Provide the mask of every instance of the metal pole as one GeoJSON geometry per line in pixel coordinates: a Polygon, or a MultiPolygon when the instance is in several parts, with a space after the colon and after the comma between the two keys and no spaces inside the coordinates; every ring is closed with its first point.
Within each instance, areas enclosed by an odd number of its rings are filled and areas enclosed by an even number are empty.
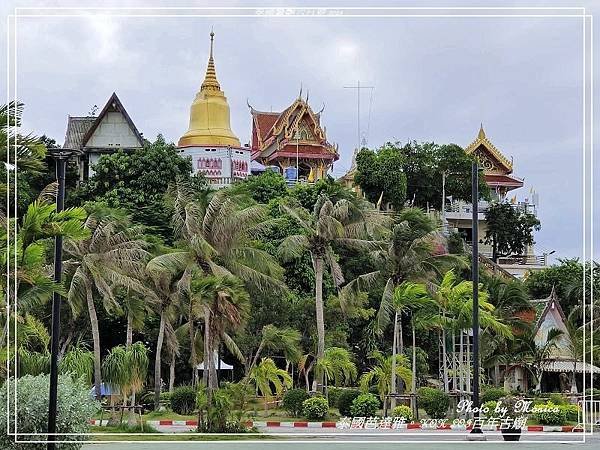
{"type": "Polygon", "coordinates": [[[358,80],[357,83],[357,131],[358,135],[357,146],[359,152],[361,150],[361,146],[360,125],[360,80],[358,80]]]}
{"type": "MultiPolygon", "coordinates": [[[[58,292],[54,292],[52,303],[51,349],[50,374],[49,406],[48,417],[48,439],[47,450],[54,450],[56,445],[54,443],[56,430],[57,408],[58,359],[60,331],[60,314],[61,298],[58,292]]],[[[72,152],[60,150],[56,151],[51,154],[55,161],[58,185],[58,189],[56,203],[56,212],[60,212],[64,209],[65,189],[65,181],[66,163],[72,152]]],[[[54,282],[60,285],[62,276],[62,252],[63,240],[61,235],[55,236],[54,263],[54,282]]]]}
{"type": "MultiPolygon", "coordinates": [[[[479,396],[479,303],[478,299],[479,295],[479,275],[478,271],[479,267],[478,252],[478,200],[479,196],[478,185],[478,164],[475,160],[472,164],[472,273],[473,295],[473,315],[472,319],[473,337],[473,386],[472,399],[474,408],[478,408],[480,403],[479,396]]],[[[482,432],[480,427],[474,427],[473,432],[482,432]]],[[[479,416],[478,412],[475,416],[479,416]]]]}

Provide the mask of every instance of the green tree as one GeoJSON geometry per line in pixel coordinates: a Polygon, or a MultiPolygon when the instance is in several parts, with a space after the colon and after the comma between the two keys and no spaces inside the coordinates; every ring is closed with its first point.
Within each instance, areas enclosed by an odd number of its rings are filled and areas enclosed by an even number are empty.
{"type": "Polygon", "coordinates": [[[523,255],[527,248],[535,243],[532,232],[541,229],[540,222],[533,214],[517,209],[507,202],[495,202],[489,205],[485,212],[485,216],[487,224],[486,234],[484,239],[484,243],[492,246],[492,259],[497,263],[498,257],[512,255],[523,255]]]}
{"type": "Polygon", "coordinates": [[[391,356],[386,356],[378,351],[374,351],[369,356],[374,362],[366,373],[363,374],[360,379],[360,387],[363,392],[368,392],[372,385],[376,386],[381,400],[384,405],[384,415],[387,415],[387,403],[386,399],[391,391],[391,379],[392,367],[395,367],[396,375],[402,380],[405,385],[410,385],[412,381],[411,369],[409,367],[408,359],[403,355],[396,355],[395,361],[391,356]]]}
{"type": "Polygon", "coordinates": [[[233,192],[246,194],[253,198],[256,202],[265,204],[274,199],[285,197],[289,194],[285,180],[282,175],[271,170],[267,170],[258,176],[253,176],[249,177],[245,180],[235,184],[230,188],[233,192]]]}
{"type": "Polygon", "coordinates": [[[352,354],[346,349],[339,347],[330,347],[325,350],[323,358],[317,362],[317,368],[323,372],[326,380],[328,382],[333,380],[334,386],[338,387],[342,385],[349,385],[357,378],[357,369],[355,364],[352,360],[352,354]]]}
{"type": "Polygon", "coordinates": [[[269,351],[282,352],[287,361],[298,361],[301,356],[301,347],[300,345],[301,335],[298,331],[288,327],[280,328],[270,324],[263,327],[262,332],[262,338],[246,372],[251,372],[258,362],[258,359],[264,351],[269,351]]]}
{"type": "MultiPolygon", "coordinates": [[[[299,258],[306,252],[310,252],[315,278],[315,303],[317,334],[318,339],[316,357],[317,361],[323,358],[325,347],[325,333],[323,291],[323,276],[326,264],[330,270],[334,281],[338,287],[343,281],[343,274],[337,260],[333,245],[337,245],[355,248],[369,249],[374,245],[364,238],[367,233],[366,223],[368,211],[359,209],[349,201],[343,200],[334,203],[325,196],[321,196],[316,204],[312,214],[303,208],[282,204],[283,210],[302,227],[302,234],[289,235],[280,243],[279,252],[282,258],[286,259],[299,258]]],[[[316,384],[322,385],[322,374],[318,374],[319,380],[315,379],[316,384]]]]}
{"type": "Polygon", "coordinates": [[[146,226],[168,240],[172,239],[172,232],[170,224],[172,212],[165,200],[165,194],[169,186],[178,179],[188,180],[198,191],[206,187],[203,177],[191,177],[192,166],[190,158],[183,158],[173,143],[165,143],[163,136],[159,135],[153,143],[146,142],[143,148],[130,153],[120,150],[111,154],[103,155],[94,167],[95,174],[70,196],[73,203],[92,200],[105,202],[109,207],[123,208],[130,212],[133,220],[146,226]]]}
{"type": "Polygon", "coordinates": [[[268,358],[263,358],[259,364],[253,368],[249,375],[250,381],[255,385],[256,389],[260,392],[264,399],[264,406],[266,411],[268,405],[268,401],[274,394],[281,395],[284,389],[292,387],[292,380],[290,375],[284,370],[277,367],[272,359],[268,358]]]}
{"type": "Polygon", "coordinates": [[[382,198],[383,203],[390,203],[397,211],[401,210],[406,199],[407,187],[407,182],[406,175],[402,169],[405,163],[405,159],[397,145],[388,143],[376,151],[367,149],[363,149],[357,154],[356,159],[357,169],[355,177],[355,182],[359,185],[369,201],[373,203],[378,203],[380,198],[382,198]]]}
{"type": "Polygon", "coordinates": [[[90,323],[93,341],[94,359],[94,380],[96,395],[100,399],[101,373],[101,350],[99,325],[94,298],[99,298],[107,312],[119,313],[121,310],[114,290],[118,287],[149,296],[154,294],[143,283],[145,263],[150,254],[145,250],[146,244],[141,238],[139,227],[123,227],[111,217],[98,218],[94,213],[86,219],[85,226],[91,234],[87,239],[77,241],[69,239],[65,242],[65,252],[69,259],[65,264],[72,275],[69,286],[67,297],[75,316],[80,314],[85,305],[90,323]]]}
{"type": "MultiPolygon", "coordinates": [[[[408,281],[404,281],[395,288],[391,297],[383,297],[380,306],[377,316],[377,324],[380,329],[384,329],[390,324],[390,316],[393,317],[394,330],[393,334],[392,357],[391,384],[392,387],[391,394],[397,394],[397,389],[396,372],[395,368],[396,362],[396,355],[405,353],[403,348],[397,349],[397,343],[401,342],[398,335],[402,332],[399,325],[399,316],[410,311],[414,311],[428,300],[429,296],[425,285],[408,281]]],[[[416,382],[416,361],[413,370],[413,383],[416,382]]],[[[393,409],[396,405],[395,397],[391,398],[391,408],[393,409]]],[[[416,360],[416,347],[413,341],[413,347],[414,351],[413,358],[416,360]]],[[[414,320],[410,320],[413,325],[413,336],[414,334],[414,320]]]]}

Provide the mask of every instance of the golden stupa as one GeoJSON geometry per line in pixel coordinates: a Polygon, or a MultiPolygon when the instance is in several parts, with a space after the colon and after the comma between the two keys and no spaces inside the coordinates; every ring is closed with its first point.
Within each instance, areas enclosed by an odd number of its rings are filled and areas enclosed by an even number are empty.
{"type": "Polygon", "coordinates": [[[230,110],[225,96],[217,80],[213,57],[214,32],[210,32],[210,53],[205,78],[190,108],[190,116],[189,129],[180,139],[178,143],[179,147],[202,146],[225,146],[240,147],[240,141],[230,128],[230,110]]]}

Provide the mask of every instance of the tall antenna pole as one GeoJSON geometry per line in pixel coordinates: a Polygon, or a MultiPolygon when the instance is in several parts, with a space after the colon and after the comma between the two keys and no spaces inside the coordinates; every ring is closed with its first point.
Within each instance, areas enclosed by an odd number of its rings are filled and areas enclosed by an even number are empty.
{"type": "Polygon", "coordinates": [[[360,97],[361,89],[374,89],[374,86],[362,86],[360,83],[360,79],[355,86],[344,86],[344,88],[351,89],[356,89],[357,93],[357,150],[360,151],[361,147],[361,138],[360,115],[360,97]]]}

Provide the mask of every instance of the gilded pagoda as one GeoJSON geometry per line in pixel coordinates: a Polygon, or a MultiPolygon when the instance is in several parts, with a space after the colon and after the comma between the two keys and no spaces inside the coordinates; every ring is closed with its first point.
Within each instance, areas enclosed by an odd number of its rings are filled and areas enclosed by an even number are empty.
{"type": "Polygon", "coordinates": [[[332,144],[327,141],[325,128],[321,126],[321,111],[315,113],[308,103],[308,99],[302,98],[301,92],[298,97],[291,105],[281,112],[271,112],[259,111],[250,106],[252,121],[252,134],[251,141],[252,159],[266,166],[277,166],[288,181],[303,181],[312,182],[326,177],[328,171],[339,157],[337,146],[332,144]]]}

